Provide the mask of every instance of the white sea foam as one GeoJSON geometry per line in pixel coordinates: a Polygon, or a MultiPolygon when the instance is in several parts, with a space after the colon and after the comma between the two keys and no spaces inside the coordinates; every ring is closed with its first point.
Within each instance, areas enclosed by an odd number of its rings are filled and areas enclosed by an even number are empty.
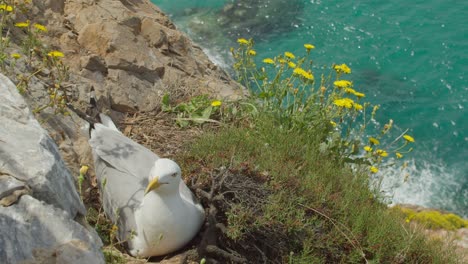
{"type": "Polygon", "coordinates": [[[454,168],[449,168],[441,162],[434,163],[430,163],[426,161],[416,161],[413,159],[408,162],[408,166],[404,169],[397,166],[391,166],[381,170],[376,176],[384,177],[380,184],[380,189],[384,194],[387,200],[391,205],[400,203],[420,205],[426,207],[436,208],[451,211],[468,218],[468,191],[466,187],[468,179],[461,171],[454,168]]]}
{"type": "Polygon", "coordinates": [[[203,47],[202,49],[203,51],[214,64],[221,67],[221,68],[225,70],[229,70],[230,69],[230,65],[232,65],[229,54],[226,54],[226,52],[222,52],[215,48],[209,48],[203,47]]]}

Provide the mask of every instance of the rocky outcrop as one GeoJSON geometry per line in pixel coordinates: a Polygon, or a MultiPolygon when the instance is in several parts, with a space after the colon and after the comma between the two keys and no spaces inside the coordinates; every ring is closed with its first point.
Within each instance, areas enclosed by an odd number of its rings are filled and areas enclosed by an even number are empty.
{"type": "Polygon", "coordinates": [[[61,5],[56,1],[51,0],[46,2],[36,1],[38,17],[42,14],[49,27],[49,42],[64,51],[66,56],[65,62],[74,74],[74,83],[80,83],[74,86],[84,101],[91,87],[95,89],[97,96],[104,98],[112,109],[122,112],[149,111],[159,107],[162,96],[166,93],[189,93],[193,91],[209,93],[217,97],[235,97],[241,94],[236,85],[225,72],[212,63],[199,47],[193,44],[185,35],[178,31],[166,16],[156,7],[146,0],[106,0],[96,1],[84,0],[66,1],[61,5]]]}
{"type": "Polygon", "coordinates": [[[84,227],[74,220],[86,214],[85,208],[76,190],[73,177],[60,156],[59,151],[54,142],[33,116],[26,103],[13,83],[5,76],[0,74],[0,125],[0,258],[3,263],[16,263],[22,261],[31,261],[31,263],[103,263],[103,257],[99,250],[102,244],[95,232],[84,227]]]}

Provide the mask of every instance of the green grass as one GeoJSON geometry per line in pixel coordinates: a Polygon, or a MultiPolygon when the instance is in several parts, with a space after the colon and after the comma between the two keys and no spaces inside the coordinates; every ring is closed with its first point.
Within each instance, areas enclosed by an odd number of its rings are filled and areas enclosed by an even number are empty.
{"type": "MultiPolygon", "coordinates": [[[[253,126],[245,127],[230,126],[211,133],[207,133],[189,146],[187,152],[179,158],[186,173],[206,175],[208,171],[223,166],[230,167],[232,171],[252,171],[247,175],[263,175],[267,180],[262,182],[261,186],[267,193],[262,202],[234,201],[232,206],[225,212],[224,222],[227,226],[226,239],[233,243],[243,244],[245,248],[259,247],[271,261],[287,263],[458,263],[451,249],[444,247],[440,241],[430,241],[420,232],[406,224],[402,212],[390,210],[376,199],[376,194],[369,190],[368,176],[366,172],[354,172],[337,157],[320,153],[319,146],[325,135],[319,131],[285,130],[271,118],[266,116],[253,122],[253,126]]],[[[255,255],[255,251],[244,250],[251,257],[255,255]]]]}

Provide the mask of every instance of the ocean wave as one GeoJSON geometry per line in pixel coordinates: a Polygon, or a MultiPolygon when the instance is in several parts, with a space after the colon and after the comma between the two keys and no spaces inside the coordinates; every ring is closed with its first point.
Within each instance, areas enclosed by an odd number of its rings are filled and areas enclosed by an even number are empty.
{"type": "Polygon", "coordinates": [[[379,185],[380,190],[384,196],[384,200],[391,205],[398,204],[411,204],[450,211],[458,214],[464,217],[468,217],[468,183],[467,176],[462,169],[453,166],[449,167],[440,161],[435,162],[426,160],[411,159],[405,168],[397,166],[390,166],[383,169],[377,174],[374,183],[379,185]]]}

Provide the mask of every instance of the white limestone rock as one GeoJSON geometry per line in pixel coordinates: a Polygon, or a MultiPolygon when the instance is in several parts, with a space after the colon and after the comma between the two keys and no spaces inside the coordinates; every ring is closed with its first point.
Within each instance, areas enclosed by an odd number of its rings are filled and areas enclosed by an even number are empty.
{"type": "Polygon", "coordinates": [[[73,177],[64,163],[54,142],[34,117],[13,83],[5,75],[0,74],[0,204],[0,263],[104,263],[104,259],[101,251],[102,243],[95,231],[87,228],[74,220],[82,217],[87,212],[76,190],[73,177]]]}

